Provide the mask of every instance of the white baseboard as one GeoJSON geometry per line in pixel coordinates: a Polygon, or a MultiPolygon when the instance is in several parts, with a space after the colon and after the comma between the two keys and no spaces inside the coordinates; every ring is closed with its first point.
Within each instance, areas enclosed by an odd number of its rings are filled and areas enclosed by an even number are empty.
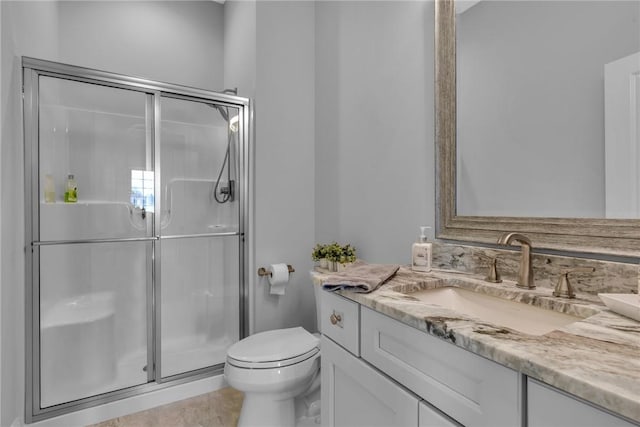
{"type": "MultiPolygon", "coordinates": [[[[218,376],[206,378],[139,395],[129,398],[82,410],[26,425],[26,427],[82,427],[141,411],[214,391],[226,386],[223,374],[218,376]]],[[[21,427],[25,426],[20,419],[16,419],[10,427],[21,427]]]]}

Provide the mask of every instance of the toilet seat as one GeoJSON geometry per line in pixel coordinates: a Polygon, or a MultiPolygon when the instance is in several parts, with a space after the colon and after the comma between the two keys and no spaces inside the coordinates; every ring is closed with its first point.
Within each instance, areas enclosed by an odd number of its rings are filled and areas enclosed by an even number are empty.
{"type": "Polygon", "coordinates": [[[299,326],[294,328],[280,329],[258,333],[248,337],[232,345],[227,351],[227,363],[240,368],[255,369],[266,369],[290,366],[305,361],[319,353],[319,339],[299,326]]]}
{"type": "Polygon", "coordinates": [[[227,361],[230,365],[241,368],[250,369],[266,369],[287,367],[304,361],[318,354],[320,349],[316,348],[302,355],[287,359],[278,361],[262,362],[247,362],[227,357],[227,361]]]}

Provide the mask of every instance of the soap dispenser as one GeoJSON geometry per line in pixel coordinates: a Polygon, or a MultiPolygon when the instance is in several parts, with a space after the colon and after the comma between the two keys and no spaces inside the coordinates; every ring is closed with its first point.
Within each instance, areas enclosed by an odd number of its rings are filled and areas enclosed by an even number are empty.
{"type": "Polygon", "coordinates": [[[432,268],[432,243],[428,242],[426,231],[432,227],[426,226],[420,226],[421,232],[418,242],[412,245],[412,258],[411,269],[415,271],[429,272],[432,268]]]}

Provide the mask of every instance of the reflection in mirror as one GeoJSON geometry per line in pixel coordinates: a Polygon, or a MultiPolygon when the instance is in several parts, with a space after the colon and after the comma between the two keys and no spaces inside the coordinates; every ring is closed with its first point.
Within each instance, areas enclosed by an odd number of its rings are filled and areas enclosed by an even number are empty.
{"type": "Polygon", "coordinates": [[[457,215],[583,218],[640,218],[640,138],[637,102],[632,106],[630,86],[634,80],[640,89],[640,1],[504,1],[465,2],[466,9],[458,7],[456,11],[457,53],[457,215]]]}
{"type": "Polygon", "coordinates": [[[453,0],[436,0],[435,5],[436,54],[435,66],[437,185],[437,237],[446,240],[491,244],[505,231],[515,231],[529,235],[535,248],[640,258],[639,176],[638,113],[640,95],[637,69],[640,46],[640,5],[636,2],[612,1],[596,2],[466,1],[467,10],[458,17],[460,58],[456,65],[456,15],[453,0]],[[613,26],[606,13],[621,13],[626,25],[618,21],[613,26]],[[575,8],[586,5],[590,11],[575,8]],[[461,75],[455,79],[457,65],[461,75]]]}

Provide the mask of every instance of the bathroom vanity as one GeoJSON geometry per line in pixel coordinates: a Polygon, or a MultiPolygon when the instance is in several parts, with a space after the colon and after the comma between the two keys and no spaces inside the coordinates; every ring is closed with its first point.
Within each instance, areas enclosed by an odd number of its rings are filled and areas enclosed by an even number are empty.
{"type": "MultiPolygon", "coordinates": [[[[586,295],[570,300],[551,297],[551,289],[519,290],[510,282],[490,284],[468,275],[440,272],[418,273],[401,267],[395,277],[371,294],[359,294],[346,291],[322,292],[321,308],[322,352],[322,424],[328,426],[380,425],[409,426],[523,426],[536,427],[563,426],[640,426],[640,323],[608,311],[593,297],[586,295]],[[445,287],[461,289],[539,307],[552,316],[560,312],[574,317],[569,323],[549,331],[525,333],[504,325],[487,322],[451,309],[427,303],[419,297],[421,292],[445,287]]],[[[321,275],[315,273],[314,281],[321,281],[321,275]]]]}

